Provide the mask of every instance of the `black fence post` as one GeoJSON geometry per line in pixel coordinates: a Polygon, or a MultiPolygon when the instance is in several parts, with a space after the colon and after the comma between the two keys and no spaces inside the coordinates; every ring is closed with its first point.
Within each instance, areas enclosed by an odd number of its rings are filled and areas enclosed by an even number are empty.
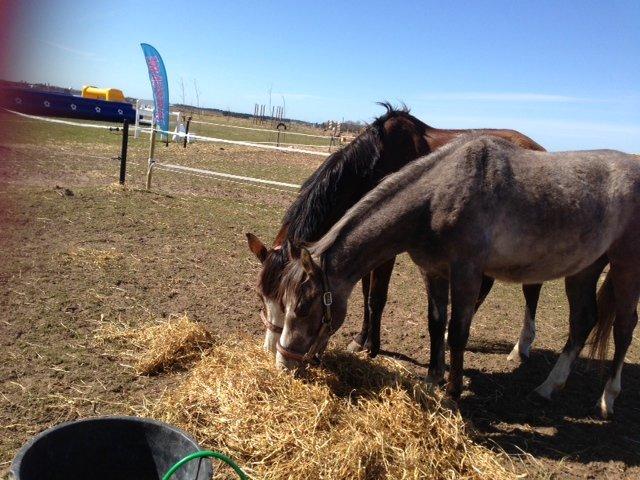
{"type": "Polygon", "coordinates": [[[129,120],[124,120],[123,124],[122,145],[120,159],[120,170],[119,183],[123,186],[125,182],[126,168],[126,162],[128,145],[129,125],[129,120]]]}
{"type": "Polygon", "coordinates": [[[186,148],[188,139],[188,135],[190,126],[190,121],[191,123],[192,118],[190,115],[187,119],[185,131],[185,134],[183,144],[183,148],[186,148]]]}

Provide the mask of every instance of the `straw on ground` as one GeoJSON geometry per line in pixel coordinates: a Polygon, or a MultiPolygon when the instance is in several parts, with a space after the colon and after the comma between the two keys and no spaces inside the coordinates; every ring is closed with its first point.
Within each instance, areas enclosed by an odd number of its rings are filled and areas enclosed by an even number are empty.
{"type": "Polygon", "coordinates": [[[251,341],[243,339],[221,341],[217,338],[206,352],[200,341],[212,339],[184,316],[170,322],[143,328],[137,334],[131,329],[126,335],[148,359],[159,359],[153,365],[184,364],[185,352],[192,346],[199,359],[181,382],[156,402],[146,403],[138,412],[181,427],[196,436],[202,447],[221,451],[235,459],[254,478],[277,479],[324,478],[384,479],[419,478],[491,478],[495,480],[517,477],[512,461],[506,454],[495,452],[474,442],[463,419],[448,406],[440,394],[409,374],[399,362],[384,358],[371,360],[340,352],[327,352],[323,368],[308,368],[297,376],[275,370],[272,358],[251,341]],[[191,337],[179,332],[194,331],[191,337]]]}

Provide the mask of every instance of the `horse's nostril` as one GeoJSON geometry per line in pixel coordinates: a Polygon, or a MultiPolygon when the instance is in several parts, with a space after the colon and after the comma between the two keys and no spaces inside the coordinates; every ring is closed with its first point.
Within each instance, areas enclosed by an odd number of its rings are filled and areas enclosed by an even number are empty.
{"type": "Polygon", "coordinates": [[[301,363],[286,358],[278,352],[276,355],[276,367],[280,370],[294,370],[301,366],[301,363]]]}

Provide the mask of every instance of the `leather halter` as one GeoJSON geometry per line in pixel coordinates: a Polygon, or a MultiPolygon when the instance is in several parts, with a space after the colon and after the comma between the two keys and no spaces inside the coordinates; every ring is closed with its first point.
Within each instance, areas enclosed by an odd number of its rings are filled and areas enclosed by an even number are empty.
{"type": "Polygon", "coordinates": [[[331,306],[333,302],[332,295],[326,275],[323,268],[321,267],[322,274],[323,292],[322,298],[323,308],[323,313],[320,327],[312,344],[309,348],[306,353],[302,354],[287,348],[282,345],[279,339],[276,345],[277,351],[286,359],[302,363],[307,362],[311,362],[318,353],[322,342],[327,332],[331,333],[332,327],[332,323],[331,306]]]}
{"type": "Polygon", "coordinates": [[[267,330],[271,331],[275,333],[280,334],[283,332],[283,327],[281,327],[269,321],[266,317],[262,311],[260,311],[260,317],[267,330]]]}

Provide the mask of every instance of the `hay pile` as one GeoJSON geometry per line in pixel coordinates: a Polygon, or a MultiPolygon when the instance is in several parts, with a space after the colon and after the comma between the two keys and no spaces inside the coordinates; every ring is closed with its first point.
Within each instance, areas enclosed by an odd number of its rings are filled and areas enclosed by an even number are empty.
{"type": "Polygon", "coordinates": [[[201,325],[190,320],[187,316],[171,317],[168,321],[158,322],[140,329],[133,328],[128,326],[119,326],[113,323],[103,323],[94,337],[98,342],[103,344],[109,341],[115,341],[125,344],[128,348],[120,354],[131,359],[136,372],[143,375],[151,375],[166,371],[185,368],[201,357],[204,351],[211,347],[213,340],[212,335],[201,325]]]}
{"type": "Polygon", "coordinates": [[[203,447],[221,451],[233,457],[253,479],[295,479],[318,478],[332,479],[471,478],[491,478],[495,480],[517,477],[508,457],[474,443],[469,436],[462,418],[444,405],[440,395],[430,391],[424,383],[415,380],[396,362],[388,359],[370,360],[346,353],[328,352],[323,369],[310,368],[297,377],[275,370],[273,359],[250,341],[216,343],[191,370],[183,382],[143,413],[176,425],[195,435],[203,447]]]}
{"type": "Polygon", "coordinates": [[[461,417],[446,406],[440,394],[412,376],[396,361],[383,358],[371,360],[342,352],[326,352],[323,368],[308,368],[297,376],[276,370],[273,359],[251,340],[222,341],[215,339],[202,327],[184,316],[137,330],[103,324],[96,337],[103,342],[114,340],[128,344],[127,355],[140,357],[135,367],[143,374],[193,364],[181,383],[170,389],[155,403],[146,402],[135,409],[138,414],[157,418],[180,427],[196,436],[202,447],[221,451],[233,457],[251,477],[257,479],[398,479],[419,478],[470,479],[489,478],[496,480],[517,477],[508,455],[494,452],[473,442],[461,417]]]}

